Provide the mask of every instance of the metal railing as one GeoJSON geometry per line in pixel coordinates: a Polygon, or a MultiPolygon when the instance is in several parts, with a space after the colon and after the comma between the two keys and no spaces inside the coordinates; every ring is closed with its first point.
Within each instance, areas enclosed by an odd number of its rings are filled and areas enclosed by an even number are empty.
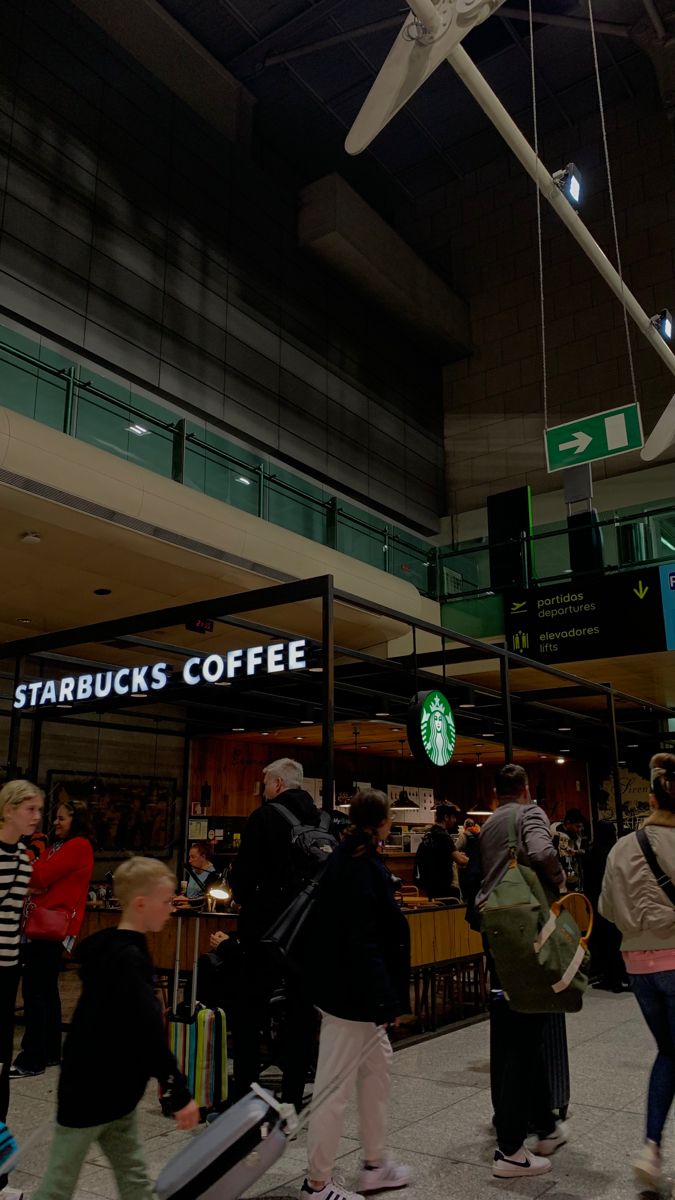
{"type": "MultiPolygon", "coordinates": [[[[566,525],[490,546],[485,539],[454,548],[436,546],[375,517],[252,452],[225,439],[178,409],[132,393],[130,389],[100,376],[6,329],[0,340],[0,397],[5,406],[234,506],[413,583],[422,594],[443,602],[494,595],[509,584],[495,585],[491,564],[497,555],[509,562],[513,581],[524,587],[530,582],[547,583],[582,574],[570,558],[571,535],[566,525]]],[[[675,559],[675,507],[675,503],[636,512],[603,515],[596,527],[603,542],[603,570],[618,571],[675,559]]]]}

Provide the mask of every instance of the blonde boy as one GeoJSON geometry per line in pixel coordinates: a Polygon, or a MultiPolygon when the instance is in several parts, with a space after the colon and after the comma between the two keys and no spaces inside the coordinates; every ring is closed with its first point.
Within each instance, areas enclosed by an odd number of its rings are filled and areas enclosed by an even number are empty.
{"type": "Polygon", "coordinates": [[[190,1129],[198,1123],[199,1111],[168,1047],[161,1012],[153,987],[153,967],[144,935],[161,930],[171,913],[176,881],[167,867],[156,860],[136,856],[120,866],[114,874],[114,890],[123,910],[118,928],[103,930],[86,939],[77,951],[83,988],[64,1047],[58,1095],[57,1122],[46,1172],[32,1200],[71,1200],[82,1166],[93,1142],[97,1142],[112,1166],[120,1196],[127,1200],[152,1200],[153,1195],[138,1139],[136,1109],[152,1076],[162,1085],[164,1111],[173,1115],[179,1129],[190,1129]]]}

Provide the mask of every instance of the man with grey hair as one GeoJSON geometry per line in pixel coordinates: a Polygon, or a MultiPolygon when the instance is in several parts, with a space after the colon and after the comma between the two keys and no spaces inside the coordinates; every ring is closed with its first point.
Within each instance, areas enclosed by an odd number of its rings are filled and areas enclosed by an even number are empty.
{"type": "Polygon", "coordinates": [[[316,1020],[313,1008],[299,980],[289,976],[283,979],[271,963],[260,945],[261,939],[300,888],[292,853],[292,822],[287,814],[304,825],[319,825],[321,815],[308,792],[303,787],[304,776],[301,764],[289,758],[281,758],[269,764],[263,771],[263,804],[251,813],[243,831],[240,850],[233,866],[231,880],[234,899],[240,905],[239,936],[243,953],[241,976],[233,1018],[233,1061],[235,1098],[244,1095],[260,1073],[260,1049],[262,1030],[268,1025],[271,996],[283,985],[286,997],[286,1016],[283,1040],[285,1048],[281,1099],[300,1110],[306,1081],[313,1057],[316,1020]]]}

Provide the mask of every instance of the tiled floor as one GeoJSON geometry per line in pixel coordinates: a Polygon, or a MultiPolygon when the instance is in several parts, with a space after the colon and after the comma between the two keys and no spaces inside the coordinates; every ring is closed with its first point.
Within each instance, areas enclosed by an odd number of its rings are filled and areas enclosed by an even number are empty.
{"type": "MultiPolygon", "coordinates": [[[[415,1181],[406,1194],[409,1200],[489,1200],[504,1192],[513,1200],[592,1200],[596,1197],[609,1200],[635,1196],[629,1164],[641,1140],[646,1082],[653,1046],[631,996],[590,992],[582,1014],[568,1019],[572,1086],[571,1141],[554,1159],[554,1173],[534,1180],[503,1182],[492,1179],[489,1166],[494,1145],[489,1126],[490,1113],[487,1023],[476,1025],[395,1053],[389,1141],[392,1154],[414,1167],[415,1181]]],[[[53,1114],[56,1071],[51,1069],[45,1077],[13,1082],[10,1121],[19,1136],[48,1123],[53,1114]]],[[[150,1087],[140,1113],[148,1164],[153,1177],[187,1137],[158,1115],[154,1090],[150,1087]]],[[[295,1196],[305,1168],[303,1132],[272,1171],[253,1189],[256,1196],[295,1196]]],[[[76,1200],[114,1199],[117,1189],[103,1158],[94,1150],[83,1171],[76,1200]]],[[[45,1166],[48,1128],[29,1151],[10,1183],[31,1192],[45,1166]]],[[[350,1111],[337,1171],[348,1182],[355,1174],[359,1159],[355,1113],[350,1111]]],[[[675,1170],[675,1139],[669,1130],[666,1146],[675,1170]]]]}

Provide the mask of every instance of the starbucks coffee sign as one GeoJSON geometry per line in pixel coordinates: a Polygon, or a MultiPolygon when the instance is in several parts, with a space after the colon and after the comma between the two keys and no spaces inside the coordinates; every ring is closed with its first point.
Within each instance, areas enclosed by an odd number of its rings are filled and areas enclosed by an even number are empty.
{"type": "Polygon", "coordinates": [[[227,651],[224,655],[191,656],[186,660],[181,671],[176,671],[166,662],[107,670],[55,679],[45,679],[19,684],[15,689],[13,705],[15,709],[67,706],[118,697],[160,694],[172,680],[186,686],[207,685],[307,668],[307,642],[303,639],[227,651]]]}
{"type": "Polygon", "coordinates": [[[411,702],[407,723],[408,741],[415,756],[437,767],[446,766],[451,760],[455,745],[456,737],[454,717],[448,698],[440,691],[434,690],[417,694],[411,702]]]}

